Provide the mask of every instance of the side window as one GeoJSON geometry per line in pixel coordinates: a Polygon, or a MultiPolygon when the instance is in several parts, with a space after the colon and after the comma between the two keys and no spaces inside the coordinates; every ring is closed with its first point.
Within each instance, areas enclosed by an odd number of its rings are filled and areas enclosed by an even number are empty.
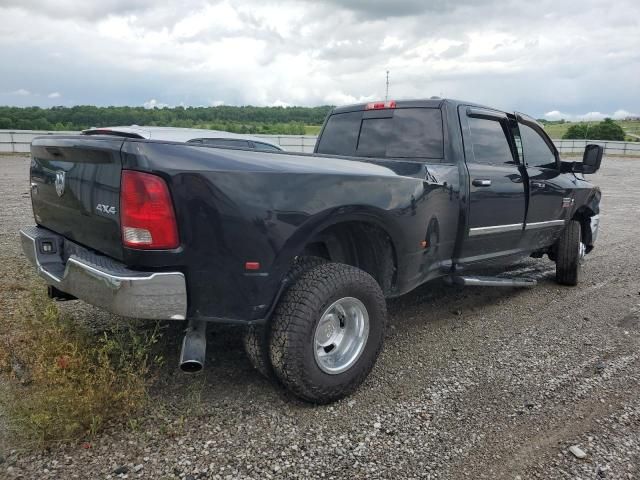
{"type": "Polygon", "coordinates": [[[523,155],[524,161],[527,166],[531,166],[545,168],[557,168],[556,159],[554,153],[549,147],[540,134],[530,127],[523,124],[519,124],[520,135],[523,149],[523,155]]]}
{"type": "Polygon", "coordinates": [[[510,146],[501,121],[482,118],[468,117],[468,119],[475,162],[487,164],[514,164],[514,161],[510,146]]]}

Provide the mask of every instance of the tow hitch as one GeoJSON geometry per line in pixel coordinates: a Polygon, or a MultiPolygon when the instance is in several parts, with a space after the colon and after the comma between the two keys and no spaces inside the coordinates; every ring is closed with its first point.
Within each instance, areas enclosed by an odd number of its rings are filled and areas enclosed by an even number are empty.
{"type": "Polygon", "coordinates": [[[76,300],[77,297],[66,293],[60,290],[53,286],[48,285],[47,294],[49,298],[57,301],[61,301],[76,300]]]}

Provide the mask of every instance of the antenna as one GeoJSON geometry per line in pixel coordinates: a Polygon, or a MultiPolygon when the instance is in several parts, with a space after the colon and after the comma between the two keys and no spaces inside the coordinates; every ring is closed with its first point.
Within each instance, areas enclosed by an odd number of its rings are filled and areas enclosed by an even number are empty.
{"type": "Polygon", "coordinates": [[[388,100],[389,88],[389,70],[387,70],[386,73],[386,86],[385,101],[388,100]]]}

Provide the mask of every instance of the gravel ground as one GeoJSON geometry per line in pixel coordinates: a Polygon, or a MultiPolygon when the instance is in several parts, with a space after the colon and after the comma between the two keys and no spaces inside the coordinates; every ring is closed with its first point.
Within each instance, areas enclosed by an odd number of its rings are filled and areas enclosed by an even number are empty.
{"type": "MultiPolygon", "coordinates": [[[[604,191],[602,224],[597,247],[587,258],[581,285],[575,289],[554,284],[554,264],[548,260],[529,260],[513,267],[514,274],[538,278],[540,284],[534,289],[453,288],[434,281],[389,304],[391,324],[384,351],[370,377],[355,395],[329,406],[315,407],[299,402],[255,373],[244,356],[236,329],[212,330],[206,372],[193,378],[177,373],[178,328],[170,328],[164,341],[168,360],[147,415],[132,427],[114,427],[91,443],[91,448],[62,447],[38,454],[12,451],[9,438],[0,443],[0,477],[47,478],[230,478],[522,478],[640,478],[640,281],[637,274],[640,266],[640,159],[607,159],[594,180],[604,191]],[[568,449],[577,444],[587,457],[578,460],[568,449]]],[[[20,296],[19,285],[32,275],[19,251],[17,229],[31,221],[27,182],[28,159],[0,157],[0,282],[2,311],[10,316],[20,296]]],[[[78,302],[69,302],[64,306],[81,321],[109,322],[110,316],[78,302]]]]}

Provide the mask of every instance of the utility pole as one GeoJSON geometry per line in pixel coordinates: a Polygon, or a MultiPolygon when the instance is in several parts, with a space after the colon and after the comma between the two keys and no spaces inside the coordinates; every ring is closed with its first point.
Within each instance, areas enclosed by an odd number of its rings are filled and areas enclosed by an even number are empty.
{"type": "Polygon", "coordinates": [[[386,86],[385,101],[388,100],[389,88],[389,70],[387,70],[386,73],[386,86]]]}

